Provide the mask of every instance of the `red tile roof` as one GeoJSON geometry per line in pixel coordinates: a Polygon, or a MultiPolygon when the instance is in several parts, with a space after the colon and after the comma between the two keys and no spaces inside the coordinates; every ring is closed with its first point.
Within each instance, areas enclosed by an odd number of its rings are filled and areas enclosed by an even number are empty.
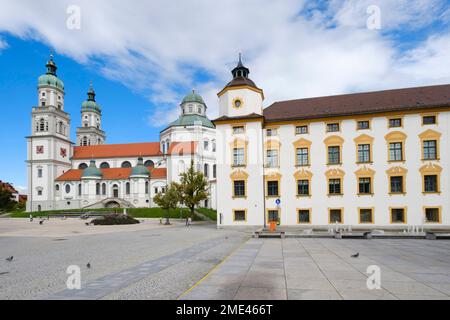
{"type": "Polygon", "coordinates": [[[397,111],[405,111],[428,108],[441,107],[450,107],[450,84],[445,85],[441,85],[400,89],[371,92],[350,94],[293,100],[277,102],[263,110],[263,114],[266,122],[289,120],[298,120],[352,115],[382,113],[397,111]]]}
{"type": "Polygon", "coordinates": [[[128,157],[151,156],[163,155],[160,151],[160,146],[159,142],[147,142],[143,143],[115,144],[110,144],[90,146],[80,146],[74,147],[74,153],[72,159],[86,159],[105,158],[128,157]]]}
{"type": "Polygon", "coordinates": [[[0,188],[5,189],[9,191],[14,194],[14,193],[18,193],[18,192],[10,183],[6,182],[4,182],[0,180],[0,188]]]}
{"type": "MultiPolygon", "coordinates": [[[[99,168],[102,172],[103,176],[102,180],[119,180],[128,179],[132,171],[132,168],[99,168]]],[[[81,169],[71,169],[66,172],[57,178],[56,181],[80,181],[82,176],[83,170],[81,169]]],[[[166,168],[159,168],[147,167],[151,173],[151,178],[156,179],[165,178],[167,173],[166,168]]]]}
{"type": "Polygon", "coordinates": [[[196,150],[197,146],[197,142],[193,141],[190,141],[186,142],[172,142],[169,147],[168,154],[173,155],[194,154],[196,150]]]}

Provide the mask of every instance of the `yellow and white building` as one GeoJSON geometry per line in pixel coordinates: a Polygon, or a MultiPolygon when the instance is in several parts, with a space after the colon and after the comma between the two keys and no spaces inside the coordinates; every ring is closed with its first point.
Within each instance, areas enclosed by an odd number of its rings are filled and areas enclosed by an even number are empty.
{"type": "Polygon", "coordinates": [[[218,93],[220,117],[215,120],[217,140],[217,205],[219,226],[261,226],[275,220],[282,226],[298,226],[310,228],[327,227],[337,224],[359,228],[404,228],[423,225],[427,228],[448,228],[450,224],[449,134],[450,130],[450,85],[442,85],[303,99],[277,102],[263,109],[264,92],[248,77],[250,71],[240,62],[232,71],[233,79],[218,93]]]}

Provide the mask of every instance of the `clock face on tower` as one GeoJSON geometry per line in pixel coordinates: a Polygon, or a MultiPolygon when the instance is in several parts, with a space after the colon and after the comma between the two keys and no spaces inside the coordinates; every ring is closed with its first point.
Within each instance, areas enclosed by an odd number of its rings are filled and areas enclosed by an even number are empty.
{"type": "Polygon", "coordinates": [[[60,154],[64,159],[67,155],[67,150],[64,148],[60,148],[60,154]]]}

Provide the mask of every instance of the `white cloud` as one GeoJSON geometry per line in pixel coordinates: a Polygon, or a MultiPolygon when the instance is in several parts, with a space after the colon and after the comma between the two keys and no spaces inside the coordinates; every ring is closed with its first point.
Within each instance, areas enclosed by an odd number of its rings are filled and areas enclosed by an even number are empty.
{"type": "Polygon", "coordinates": [[[425,42],[406,52],[399,51],[398,44],[385,33],[390,30],[413,30],[428,25],[435,19],[448,20],[450,15],[442,10],[443,0],[392,1],[388,0],[332,1],[324,8],[303,0],[273,1],[268,0],[190,1],[133,1],[133,6],[120,0],[74,1],[14,1],[0,0],[0,29],[22,38],[39,40],[55,48],[58,54],[65,54],[82,63],[96,63],[104,76],[119,81],[145,96],[157,107],[149,112],[149,124],[156,127],[175,119],[179,111],[178,103],[183,93],[195,88],[206,100],[211,118],[217,116],[217,93],[231,77],[230,72],[236,62],[237,52],[243,51],[244,62],[251,70],[250,76],[265,92],[267,105],[276,100],[356,91],[444,82],[450,82],[449,69],[450,53],[448,49],[450,34],[431,35],[425,42]],[[367,16],[366,9],[369,4],[379,5],[382,13],[382,32],[365,29],[367,16]],[[81,6],[81,30],[67,30],[66,25],[66,7],[73,4],[81,6]],[[308,15],[303,15],[306,8],[310,11],[308,15]],[[198,77],[199,72],[205,77],[198,77]]]}

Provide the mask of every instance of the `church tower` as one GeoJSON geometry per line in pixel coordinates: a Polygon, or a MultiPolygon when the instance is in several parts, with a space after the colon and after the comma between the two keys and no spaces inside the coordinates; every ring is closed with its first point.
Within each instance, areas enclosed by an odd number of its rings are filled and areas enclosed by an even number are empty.
{"type": "Polygon", "coordinates": [[[217,198],[218,226],[223,224],[230,225],[264,225],[265,206],[263,184],[264,186],[263,152],[263,92],[249,77],[250,70],[243,65],[240,54],[237,65],[232,71],[232,80],[218,93],[219,101],[219,118],[215,120],[217,139],[217,194],[222,196],[217,198]]]}
{"type": "Polygon", "coordinates": [[[72,143],[70,141],[70,115],[64,111],[64,83],[56,75],[57,68],[52,55],[46,65],[46,73],[38,78],[38,105],[32,108],[31,135],[27,137],[27,144],[28,194],[27,211],[36,211],[51,210],[55,208],[54,202],[55,196],[54,183],[55,179],[66,171],[71,168],[71,164],[70,160],[72,143]]]}
{"type": "Polygon", "coordinates": [[[81,114],[81,127],[78,127],[76,132],[77,138],[77,144],[81,146],[96,145],[104,144],[106,137],[105,132],[101,128],[101,107],[95,100],[95,92],[91,83],[87,94],[88,98],[82,103],[81,114]]]}

